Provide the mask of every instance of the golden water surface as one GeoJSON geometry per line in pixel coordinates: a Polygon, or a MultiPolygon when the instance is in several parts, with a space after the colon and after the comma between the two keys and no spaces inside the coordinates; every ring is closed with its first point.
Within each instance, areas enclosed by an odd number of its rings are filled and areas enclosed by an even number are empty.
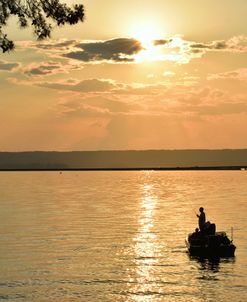
{"type": "Polygon", "coordinates": [[[130,172],[0,172],[0,300],[19,301],[83,301],[87,302],[102,301],[186,301],[190,302],[229,301],[242,302],[247,301],[247,213],[247,171],[215,171],[171,172],[138,171],[130,172]],[[237,247],[236,257],[213,262],[206,260],[191,259],[186,252],[184,240],[188,233],[194,230],[197,225],[196,213],[201,205],[205,207],[207,219],[217,224],[217,230],[227,231],[231,237],[231,227],[235,228],[232,236],[237,247]]]}

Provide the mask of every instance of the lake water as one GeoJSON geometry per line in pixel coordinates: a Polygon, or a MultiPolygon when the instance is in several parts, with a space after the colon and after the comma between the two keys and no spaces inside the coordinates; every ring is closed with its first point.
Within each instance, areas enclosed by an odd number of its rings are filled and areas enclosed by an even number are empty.
{"type": "Polygon", "coordinates": [[[89,301],[187,301],[192,302],[225,301],[247,302],[247,202],[247,171],[164,171],[159,172],[149,171],[117,172],[0,172],[0,300],[19,301],[89,301]],[[230,236],[232,226],[234,230],[234,242],[237,247],[235,258],[223,259],[217,263],[191,259],[186,252],[184,241],[186,235],[197,227],[197,220],[195,213],[200,206],[204,206],[208,220],[217,224],[217,230],[227,231],[230,236]]]}

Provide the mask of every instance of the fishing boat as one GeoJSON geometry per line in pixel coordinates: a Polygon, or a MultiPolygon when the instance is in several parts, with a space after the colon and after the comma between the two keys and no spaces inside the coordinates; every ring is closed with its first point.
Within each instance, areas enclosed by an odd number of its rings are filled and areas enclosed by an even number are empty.
{"type": "Polygon", "coordinates": [[[215,232],[215,227],[212,227],[210,231],[200,232],[197,228],[195,232],[189,234],[185,241],[187,246],[188,252],[191,256],[206,257],[234,257],[236,247],[233,243],[233,240],[230,240],[225,232],[215,232]]]}

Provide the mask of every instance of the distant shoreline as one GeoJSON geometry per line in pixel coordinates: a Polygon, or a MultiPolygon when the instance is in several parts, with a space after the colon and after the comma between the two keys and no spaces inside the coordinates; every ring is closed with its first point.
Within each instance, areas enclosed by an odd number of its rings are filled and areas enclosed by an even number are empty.
{"type": "Polygon", "coordinates": [[[157,167],[129,168],[60,168],[62,169],[56,168],[36,168],[30,169],[32,168],[8,169],[0,169],[0,172],[33,172],[38,171],[36,172],[48,171],[46,172],[53,171],[57,171],[61,172],[66,171],[151,171],[184,171],[217,171],[221,170],[224,171],[228,170],[235,171],[243,170],[243,171],[247,170],[247,166],[221,166],[219,167],[210,166],[206,167],[157,167]]]}
{"type": "Polygon", "coordinates": [[[144,170],[167,171],[185,171],[208,170],[236,170],[247,169],[247,149],[241,150],[176,150],[124,151],[93,151],[53,152],[5,152],[0,152],[0,171],[135,171],[144,170]]]}

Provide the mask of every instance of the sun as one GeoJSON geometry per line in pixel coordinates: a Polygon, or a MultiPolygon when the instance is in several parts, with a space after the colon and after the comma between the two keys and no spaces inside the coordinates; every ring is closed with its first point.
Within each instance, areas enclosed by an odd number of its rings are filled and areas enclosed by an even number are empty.
{"type": "Polygon", "coordinates": [[[159,28],[155,23],[151,22],[147,22],[143,23],[138,23],[133,26],[131,30],[131,35],[138,40],[143,44],[143,46],[149,45],[153,40],[158,39],[162,36],[161,32],[159,28]]]}
{"type": "Polygon", "coordinates": [[[143,48],[143,50],[136,55],[135,60],[136,62],[151,61],[155,61],[159,59],[161,54],[160,53],[159,48],[155,47],[154,42],[156,40],[161,39],[161,37],[165,35],[164,34],[162,35],[161,31],[157,25],[153,22],[148,23],[147,22],[143,23],[139,23],[132,27],[131,32],[131,37],[134,38],[140,42],[143,48]]]}
{"type": "Polygon", "coordinates": [[[139,22],[134,24],[130,29],[130,37],[138,40],[141,44],[142,50],[133,56],[136,63],[151,63],[165,61],[171,61],[176,63],[181,64],[187,63],[188,59],[185,49],[186,45],[181,37],[177,35],[171,38],[164,30],[165,29],[158,26],[156,22],[149,22],[148,23],[146,19],[145,22],[139,22]]]}

